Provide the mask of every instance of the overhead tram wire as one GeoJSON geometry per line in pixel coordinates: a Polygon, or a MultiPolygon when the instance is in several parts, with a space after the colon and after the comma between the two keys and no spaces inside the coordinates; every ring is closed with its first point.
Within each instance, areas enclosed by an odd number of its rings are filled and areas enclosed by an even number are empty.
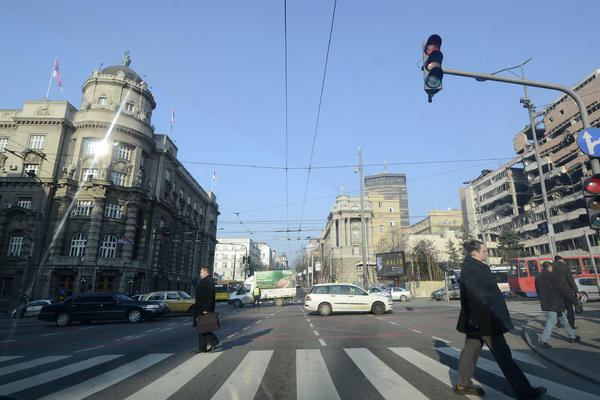
{"type": "Polygon", "coordinates": [[[336,8],[337,6],[337,0],[334,0],[334,4],[333,8],[327,49],[323,74],[318,107],[314,132],[310,157],[309,164],[307,172],[307,179],[305,188],[303,204],[302,206],[300,228],[302,227],[302,220],[304,215],[306,200],[310,178],[314,153],[315,146],[319,123],[323,96],[326,77],[327,73],[328,61],[331,45],[332,34],[334,25],[336,8]]]}

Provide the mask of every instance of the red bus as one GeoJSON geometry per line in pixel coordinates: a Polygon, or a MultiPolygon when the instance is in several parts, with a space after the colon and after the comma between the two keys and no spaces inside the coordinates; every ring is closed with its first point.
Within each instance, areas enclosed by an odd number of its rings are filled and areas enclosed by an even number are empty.
{"type": "MultiPolygon", "coordinates": [[[[535,289],[535,278],[541,271],[541,265],[546,261],[552,261],[551,257],[524,257],[509,260],[510,269],[508,276],[508,281],[511,292],[518,295],[530,297],[537,296],[535,289]]],[[[595,277],[592,264],[589,256],[566,256],[562,259],[571,270],[573,277],[586,276],[595,277]]],[[[594,256],[594,261],[598,269],[600,269],[600,256],[594,256]]]]}

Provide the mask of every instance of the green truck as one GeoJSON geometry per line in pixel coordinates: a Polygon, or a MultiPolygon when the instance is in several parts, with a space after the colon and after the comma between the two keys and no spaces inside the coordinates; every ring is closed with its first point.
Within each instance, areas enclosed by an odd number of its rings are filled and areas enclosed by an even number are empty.
{"type": "Polygon", "coordinates": [[[272,270],[270,271],[256,271],[253,276],[246,279],[244,286],[231,294],[227,303],[240,307],[253,302],[253,298],[252,294],[255,287],[261,288],[261,302],[268,301],[274,301],[276,305],[282,305],[286,302],[293,301],[296,295],[296,270],[272,270]]]}

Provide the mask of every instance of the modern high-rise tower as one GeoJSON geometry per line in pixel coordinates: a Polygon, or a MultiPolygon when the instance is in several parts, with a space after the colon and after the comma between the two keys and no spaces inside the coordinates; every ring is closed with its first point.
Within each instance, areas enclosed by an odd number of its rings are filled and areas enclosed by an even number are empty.
{"type": "Polygon", "coordinates": [[[386,200],[398,200],[398,209],[400,213],[400,227],[410,227],[409,217],[408,202],[406,179],[406,174],[401,174],[383,173],[364,177],[365,193],[373,193],[383,195],[386,200]]]}

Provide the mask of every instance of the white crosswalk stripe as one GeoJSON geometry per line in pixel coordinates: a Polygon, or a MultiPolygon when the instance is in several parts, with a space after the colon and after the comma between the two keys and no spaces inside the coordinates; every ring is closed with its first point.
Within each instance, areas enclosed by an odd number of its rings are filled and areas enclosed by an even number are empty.
{"type": "Polygon", "coordinates": [[[362,372],[385,399],[421,399],[426,400],[428,398],[416,389],[368,350],[363,348],[352,348],[350,349],[344,349],[345,351],[362,372]]]}
{"type": "MultiPolygon", "coordinates": [[[[442,398],[453,397],[451,390],[456,381],[456,371],[438,359],[440,354],[458,360],[461,351],[451,347],[430,347],[425,353],[408,347],[398,347],[380,348],[376,354],[367,348],[319,349],[296,349],[291,369],[295,367],[296,387],[291,386],[283,397],[301,400],[339,400],[343,396],[335,384],[344,381],[346,370],[332,370],[323,355],[334,356],[339,361],[340,354],[356,366],[352,374],[362,374],[370,384],[364,388],[367,398],[369,393],[385,399],[418,399],[439,398],[431,395],[435,389],[448,388],[442,398]],[[406,378],[399,365],[411,365],[411,378],[406,378]],[[415,370],[420,374],[418,380],[414,379],[415,370]]],[[[114,390],[127,379],[153,367],[158,368],[158,364],[174,355],[173,353],[154,353],[131,359],[122,354],[101,355],[74,362],[73,355],[57,355],[28,359],[22,355],[0,356],[0,362],[4,363],[0,369],[0,396],[17,393],[29,389],[44,390],[42,400],[68,400],[82,399],[105,390],[114,390]],[[66,377],[87,371],[86,377],[79,380],[62,379],[66,377]],[[20,374],[18,379],[13,379],[12,373],[20,374]],[[99,370],[95,376],[88,372],[99,370]],[[100,366],[114,360],[110,365],[100,366]],[[41,386],[50,382],[48,388],[41,386]],[[68,386],[64,382],[73,382],[68,386]]],[[[125,400],[150,400],[181,399],[195,385],[203,385],[210,380],[214,388],[202,396],[207,399],[214,392],[213,400],[253,400],[261,386],[268,388],[270,382],[281,378],[270,376],[278,370],[268,368],[272,359],[277,358],[277,350],[253,350],[248,352],[212,353],[194,355],[150,382],[127,389],[127,393],[133,393],[125,400]],[[222,371],[218,383],[201,371],[222,371]],[[189,388],[178,393],[185,385],[189,388]]],[[[532,384],[546,386],[551,397],[582,400],[598,399],[597,395],[552,380],[525,373],[532,384]]],[[[486,375],[492,382],[473,382],[486,390],[486,397],[503,400],[513,398],[508,385],[504,383],[501,390],[497,388],[498,380],[486,375]]],[[[476,368],[491,374],[504,377],[496,363],[481,356],[476,368]]],[[[521,357],[530,363],[539,367],[544,365],[531,358],[521,357]]],[[[128,380],[126,385],[135,385],[136,380],[128,380]]],[[[465,396],[470,399],[478,399],[478,396],[465,396]]]]}

